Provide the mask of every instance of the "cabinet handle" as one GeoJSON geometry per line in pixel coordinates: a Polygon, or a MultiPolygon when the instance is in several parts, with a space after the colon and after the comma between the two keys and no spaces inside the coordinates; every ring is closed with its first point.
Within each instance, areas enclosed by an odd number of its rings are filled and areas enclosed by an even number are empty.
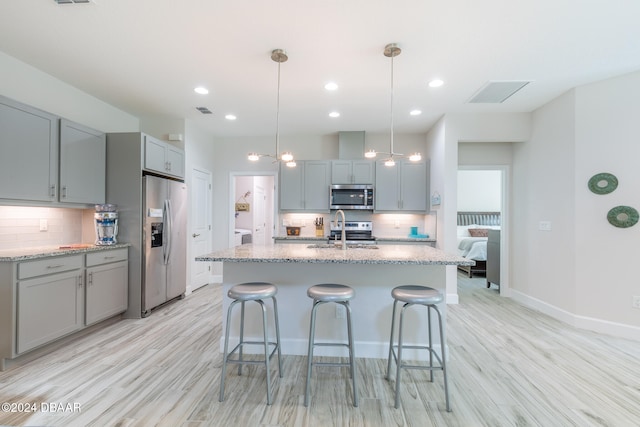
{"type": "Polygon", "coordinates": [[[67,196],[67,188],[65,184],[63,187],[62,185],[62,198],[66,198],[67,196]]]}
{"type": "Polygon", "coordinates": [[[55,184],[50,186],[50,196],[51,198],[55,198],[56,196],[56,186],[55,184]]]}
{"type": "Polygon", "coordinates": [[[79,275],[78,278],[78,287],[81,288],[83,283],[83,282],[82,278],[83,279],[82,275],[79,275]]]}
{"type": "Polygon", "coordinates": [[[61,264],[57,265],[50,265],[45,268],[49,269],[55,269],[60,268],[64,266],[64,264],[61,264]]]}
{"type": "Polygon", "coordinates": [[[172,167],[172,166],[171,162],[167,162],[168,167],[167,170],[170,171],[171,171],[172,167]]]}
{"type": "Polygon", "coordinates": [[[89,273],[88,276],[88,286],[92,286],[93,282],[93,273],[89,273]]]}
{"type": "Polygon", "coordinates": [[[114,259],[116,257],[114,256],[104,256],[103,259],[106,260],[114,259]]]}

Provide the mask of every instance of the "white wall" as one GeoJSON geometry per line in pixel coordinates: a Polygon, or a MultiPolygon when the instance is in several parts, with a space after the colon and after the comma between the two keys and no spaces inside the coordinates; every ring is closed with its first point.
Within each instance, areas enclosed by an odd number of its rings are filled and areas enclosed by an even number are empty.
{"type": "Polygon", "coordinates": [[[498,170],[458,170],[457,210],[462,211],[501,212],[501,201],[502,173],[498,170]]]}
{"type": "Polygon", "coordinates": [[[0,85],[0,94],[29,105],[104,132],[129,132],[140,131],[138,118],[114,107],[80,90],[0,51],[0,68],[1,72],[0,85]]]}
{"type": "Polygon", "coordinates": [[[576,279],[576,315],[636,326],[635,336],[640,338],[640,310],[632,307],[632,295],[640,295],[640,282],[637,271],[640,236],[640,224],[627,228],[617,228],[609,224],[606,218],[607,212],[615,206],[624,205],[640,210],[640,168],[637,163],[640,158],[640,144],[638,140],[640,128],[640,72],[577,88],[575,92],[575,151],[576,165],[574,178],[576,219],[575,227],[576,279]],[[590,177],[599,172],[609,172],[617,176],[620,184],[615,191],[607,195],[595,195],[586,188],[590,177]]]}
{"type": "Polygon", "coordinates": [[[534,112],[532,138],[528,143],[514,145],[514,192],[512,285],[515,299],[581,327],[638,339],[640,335],[640,310],[632,308],[632,296],[640,293],[636,277],[637,243],[640,239],[640,226],[622,229],[611,226],[606,219],[607,210],[618,205],[627,205],[640,209],[637,186],[640,181],[640,169],[636,166],[640,148],[636,141],[640,128],[637,118],[640,113],[640,72],[576,88],[534,112]],[[605,196],[592,194],[587,187],[588,178],[599,172],[615,173],[621,183],[616,191],[605,196]],[[537,224],[542,220],[552,222],[552,231],[540,231],[537,224]]]}

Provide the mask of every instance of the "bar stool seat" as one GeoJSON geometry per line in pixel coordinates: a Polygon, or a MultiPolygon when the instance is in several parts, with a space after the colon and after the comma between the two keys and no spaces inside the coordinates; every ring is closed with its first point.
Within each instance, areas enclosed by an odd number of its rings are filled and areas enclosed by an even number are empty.
{"type": "Polygon", "coordinates": [[[242,375],[242,366],[246,364],[264,364],[266,369],[267,404],[271,406],[271,382],[269,361],[277,351],[278,357],[278,363],[279,377],[283,377],[278,315],[276,295],[277,287],[271,283],[261,282],[249,282],[235,285],[230,288],[227,294],[233,300],[229,306],[227,316],[221,377],[219,401],[224,401],[224,390],[227,363],[238,364],[238,375],[242,375]],[[261,306],[263,320],[263,341],[245,341],[244,336],[245,302],[254,301],[261,306]],[[239,342],[233,350],[228,351],[231,317],[233,308],[237,303],[241,303],[240,330],[239,342]],[[264,346],[264,360],[244,360],[243,355],[243,349],[244,345],[259,345],[264,346]],[[272,299],[276,337],[275,342],[269,340],[268,336],[267,315],[264,299],[272,299]],[[238,351],[238,359],[233,359],[228,358],[238,351]],[[269,346],[273,346],[273,350],[269,353],[269,346]]]}
{"type": "Polygon", "coordinates": [[[353,407],[358,406],[353,338],[352,333],[351,309],[349,303],[350,300],[355,297],[355,293],[354,289],[348,286],[339,284],[319,284],[310,287],[307,292],[308,296],[313,299],[313,304],[310,323],[309,343],[307,359],[307,375],[305,391],[304,407],[308,406],[310,395],[310,386],[312,370],[312,366],[332,366],[337,367],[348,366],[350,369],[350,376],[352,380],[353,394],[353,407]],[[348,338],[348,343],[338,342],[329,342],[315,343],[315,332],[316,312],[318,307],[326,303],[334,303],[342,305],[346,308],[346,314],[348,338]],[[313,362],[313,352],[315,346],[325,346],[346,347],[349,351],[349,362],[313,362]]]}
{"type": "Polygon", "coordinates": [[[443,370],[446,405],[446,411],[451,412],[449,398],[446,365],[444,332],[443,330],[442,317],[437,305],[445,300],[442,293],[433,288],[417,285],[402,285],[394,288],[391,294],[394,299],[387,371],[386,379],[390,380],[391,363],[393,358],[396,363],[395,408],[399,408],[401,375],[402,369],[421,369],[430,371],[430,381],[433,382],[433,370],[443,370]],[[403,344],[403,324],[405,309],[413,305],[427,306],[428,332],[428,346],[420,345],[409,345],[403,344]],[[403,349],[429,350],[429,365],[412,365],[402,362],[402,353],[403,349]],[[431,325],[431,309],[437,313],[441,348],[440,355],[433,347],[431,325]],[[394,345],[394,339],[397,303],[404,303],[400,312],[400,321],[398,329],[398,342],[394,345]],[[437,358],[438,364],[434,365],[433,357],[437,358]]]}

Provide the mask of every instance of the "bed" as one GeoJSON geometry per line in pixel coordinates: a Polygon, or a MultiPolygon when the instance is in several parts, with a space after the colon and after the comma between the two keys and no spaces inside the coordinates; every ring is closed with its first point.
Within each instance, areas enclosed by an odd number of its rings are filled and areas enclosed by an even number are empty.
{"type": "Polygon", "coordinates": [[[470,278],[477,274],[486,274],[487,247],[488,233],[488,229],[500,229],[501,221],[500,212],[457,212],[457,228],[458,250],[459,255],[469,259],[473,259],[477,264],[473,266],[458,266],[458,268],[466,273],[470,278]]]}

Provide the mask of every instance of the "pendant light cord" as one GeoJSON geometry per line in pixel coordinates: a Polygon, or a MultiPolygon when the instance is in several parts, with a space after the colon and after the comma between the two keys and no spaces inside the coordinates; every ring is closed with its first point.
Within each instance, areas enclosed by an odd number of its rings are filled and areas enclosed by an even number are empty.
{"type": "Polygon", "coordinates": [[[391,90],[390,119],[390,155],[392,159],[394,152],[394,133],[393,110],[394,84],[394,65],[393,63],[395,55],[391,55],[391,90]]]}
{"type": "Polygon", "coordinates": [[[276,123],[276,148],[275,153],[276,159],[279,159],[280,154],[279,153],[279,117],[280,95],[280,71],[281,63],[282,62],[278,61],[278,73],[277,77],[278,81],[277,86],[277,100],[276,123]]]}

